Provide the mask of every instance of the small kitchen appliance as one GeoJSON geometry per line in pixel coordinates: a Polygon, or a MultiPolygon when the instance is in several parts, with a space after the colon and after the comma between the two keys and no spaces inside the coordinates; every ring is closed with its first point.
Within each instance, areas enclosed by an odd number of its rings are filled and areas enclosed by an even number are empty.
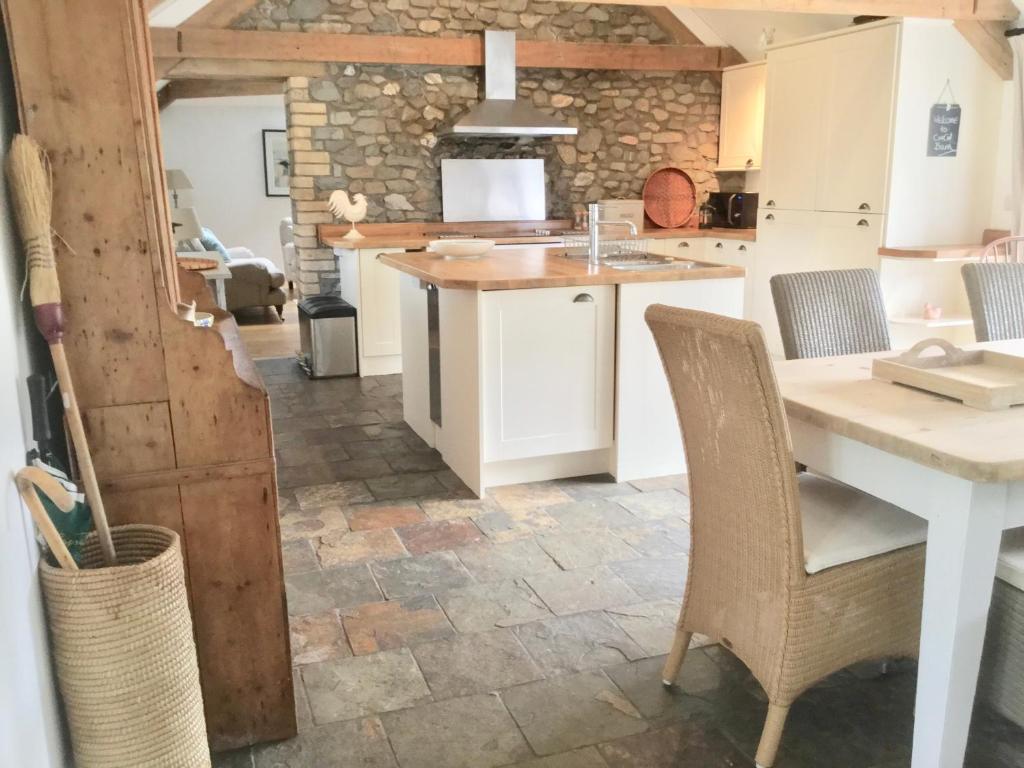
{"type": "Polygon", "coordinates": [[[713,209],[712,220],[712,226],[720,228],[751,229],[757,227],[758,193],[740,193],[712,192],[709,196],[709,203],[713,209]]]}

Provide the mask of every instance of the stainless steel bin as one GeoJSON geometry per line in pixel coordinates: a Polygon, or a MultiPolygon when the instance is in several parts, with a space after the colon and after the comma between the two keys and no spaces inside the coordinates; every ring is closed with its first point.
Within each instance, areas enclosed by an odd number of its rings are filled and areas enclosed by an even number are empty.
{"type": "Polygon", "coordinates": [[[322,295],[303,298],[298,305],[301,352],[300,364],[311,378],[319,378],[358,374],[356,326],[356,309],[339,297],[322,295]]]}

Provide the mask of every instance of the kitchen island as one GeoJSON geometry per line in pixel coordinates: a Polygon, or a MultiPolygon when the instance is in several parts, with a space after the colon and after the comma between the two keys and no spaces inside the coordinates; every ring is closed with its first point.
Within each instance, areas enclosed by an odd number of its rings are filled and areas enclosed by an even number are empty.
{"type": "Polygon", "coordinates": [[[642,316],[649,304],[660,303],[740,317],[743,311],[743,268],[699,263],[694,268],[647,271],[622,270],[566,258],[564,248],[524,247],[491,252],[477,260],[447,260],[430,252],[380,254],[379,262],[400,272],[401,337],[404,419],[418,435],[440,451],[449,467],[479,496],[492,486],[609,472],[620,481],[683,472],[684,458],[675,412],[659,356],[642,316]]]}

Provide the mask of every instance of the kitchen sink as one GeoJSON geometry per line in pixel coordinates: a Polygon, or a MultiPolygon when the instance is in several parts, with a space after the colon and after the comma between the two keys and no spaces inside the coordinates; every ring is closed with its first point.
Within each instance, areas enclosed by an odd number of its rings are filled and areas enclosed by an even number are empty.
{"type": "Polygon", "coordinates": [[[696,262],[690,261],[677,261],[667,259],[663,261],[639,262],[608,264],[613,269],[624,271],[653,271],[684,270],[696,268],[703,265],[696,262]]]}

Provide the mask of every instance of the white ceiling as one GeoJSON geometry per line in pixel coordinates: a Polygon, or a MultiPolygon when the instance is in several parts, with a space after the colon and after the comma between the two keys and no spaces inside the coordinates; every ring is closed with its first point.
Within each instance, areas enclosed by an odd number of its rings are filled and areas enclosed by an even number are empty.
{"type": "Polygon", "coordinates": [[[149,13],[150,26],[157,27],[176,27],[212,0],[161,0],[149,13]]]}

